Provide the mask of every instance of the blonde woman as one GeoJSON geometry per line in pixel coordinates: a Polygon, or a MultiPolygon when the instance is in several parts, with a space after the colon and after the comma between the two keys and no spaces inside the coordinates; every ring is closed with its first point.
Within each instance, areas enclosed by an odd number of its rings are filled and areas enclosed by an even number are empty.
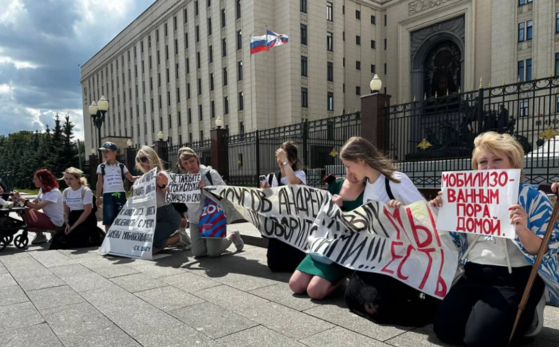
{"type": "MultiPolygon", "coordinates": [[[[244,248],[244,243],[240,236],[239,230],[232,232],[227,237],[214,239],[210,238],[199,238],[199,220],[202,213],[205,198],[203,194],[200,203],[188,204],[188,214],[192,244],[192,251],[195,257],[209,256],[212,257],[219,257],[233,242],[238,252],[244,248]]],[[[200,189],[206,186],[225,185],[225,183],[217,171],[208,166],[201,165],[198,157],[195,151],[188,147],[184,147],[179,150],[180,155],[178,164],[181,172],[187,172],[191,174],[201,173],[200,189]]]]}
{"type": "Polygon", "coordinates": [[[64,218],[65,224],[64,229],[55,235],[51,241],[50,249],[67,249],[98,246],[101,244],[104,237],[104,232],[97,225],[97,220],[95,216],[96,207],[92,191],[88,187],[87,181],[82,171],[73,167],[71,167],[65,170],[63,178],[68,186],[63,193],[64,218]]]}
{"type": "Polygon", "coordinates": [[[165,196],[170,178],[157,154],[151,147],[143,146],[138,152],[136,156],[136,167],[144,174],[157,167],[156,186],[156,197],[157,213],[155,230],[153,240],[153,247],[152,254],[156,254],[168,246],[175,245],[181,241],[181,236],[174,232],[179,228],[181,221],[180,215],[174,208],[171,203],[165,202],[165,196]]]}
{"type": "MultiPolygon", "coordinates": [[[[434,324],[434,332],[444,343],[463,344],[470,346],[506,346],[508,341],[523,293],[551,216],[552,206],[546,195],[525,182],[522,171],[518,202],[510,207],[510,223],[515,226],[516,238],[512,240],[492,237],[480,237],[481,234],[451,233],[460,251],[460,260],[465,263],[465,274],[450,290],[442,302],[434,324]]],[[[559,280],[557,254],[559,246],[559,230],[555,228],[538,271],[539,276],[535,280],[526,306],[520,319],[513,341],[513,344],[523,336],[534,336],[543,328],[543,312],[546,302],[545,288],[549,290],[551,303],[557,305],[559,301],[559,280]]],[[[522,146],[510,135],[488,132],[475,137],[472,158],[473,170],[522,169],[524,154],[522,146]]],[[[439,208],[444,202],[440,194],[431,204],[439,208]]]]}

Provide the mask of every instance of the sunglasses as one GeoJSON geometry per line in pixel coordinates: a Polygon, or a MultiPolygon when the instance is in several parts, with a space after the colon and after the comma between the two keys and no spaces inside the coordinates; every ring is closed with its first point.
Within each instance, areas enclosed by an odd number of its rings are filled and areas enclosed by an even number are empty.
{"type": "Polygon", "coordinates": [[[146,163],[148,160],[148,158],[146,157],[137,157],[136,160],[138,162],[146,163]]]}

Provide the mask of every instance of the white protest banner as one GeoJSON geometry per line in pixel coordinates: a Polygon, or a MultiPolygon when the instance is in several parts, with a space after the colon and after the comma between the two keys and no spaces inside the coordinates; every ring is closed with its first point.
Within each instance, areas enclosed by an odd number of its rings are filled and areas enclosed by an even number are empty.
{"type": "Polygon", "coordinates": [[[198,185],[201,179],[201,173],[195,174],[170,174],[170,180],[167,186],[166,202],[173,203],[200,203],[200,190],[198,185]]]}
{"type": "Polygon", "coordinates": [[[217,202],[226,210],[228,222],[243,219],[249,220],[259,229],[263,236],[276,238],[306,252],[320,253],[336,263],[351,269],[389,275],[425,293],[442,299],[450,288],[456,272],[458,261],[458,253],[448,233],[438,233],[436,229],[436,217],[426,202],[420,202],[398,209],[392,209],[382,203],[372,201],[350,212],[343,212],[332,200],[330,194],[326,191],[304,186],[285,186],[268,189],[257,189],[240,187],[218,186],[208,190],[208,195],[217,202]]]}
{"type": "Polygon", "coordinates": [[[99,249],[99,253],[104,255],[109,254],[133,258],[152,259],[152,246],[156,220],[156,168],[145,174],[134,183],[132,194],[109,229],[103,243],[99,249]]]}
{"type": "Polygon", "coordinates": [[[518,198],[520,178],[520,169],[509,169],[507,170],[482,170],[447,172],[443,172],[441,183],[443,204],[439,212],[439,217],[437,223],[437,229],[513,239],[516,237],[515,226],[510,224],[509,207],[518,202],[518,198]]]}

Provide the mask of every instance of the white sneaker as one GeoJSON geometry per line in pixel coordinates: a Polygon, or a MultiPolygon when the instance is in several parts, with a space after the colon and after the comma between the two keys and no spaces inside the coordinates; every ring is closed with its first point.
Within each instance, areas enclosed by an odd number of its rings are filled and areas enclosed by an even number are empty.
{"type": "Polygon", "coordinates": [[[177,233],[179,235],[180,239],[180,240],[176,245],[177,248],[181,248],[185,250],[190,250],[192,246],[191,245],[191,241],[190,237],[184,228],[179,230],[177,233]]]}
{"type": "Polygon", "coordinates": [[[241,237],[239,231],[233,231],[232,234],[229,235],[230,239],[232,238],[232,240],[237,250],[238,251],[242,251],[244,247],[244,242],[241,237]],[[234,234],[234,238],[233,236],[234,234]]]}
{"type": "Polygon", "coordinates": [[[535,309],[534,319],[531,325],[528,330],[525,334],[526,337],[532,337],[537,335],[543,329],[544,323],[544,309],[546,305],[548,293],[546,288],[542,296],[535,309]]]}
{"type": "Polygon", "coordinates": [[[47,242],[47,236],[42,233],[38,234],[37,233],[32,241],[32,244],[36,245],[37,244],[41,244],[47,242]]]}

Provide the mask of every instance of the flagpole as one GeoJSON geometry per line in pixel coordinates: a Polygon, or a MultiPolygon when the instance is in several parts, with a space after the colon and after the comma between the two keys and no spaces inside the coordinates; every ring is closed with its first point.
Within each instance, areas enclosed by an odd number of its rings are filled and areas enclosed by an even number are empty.
{"type": "Polygon", "coordinates": [[[250,51],[251,44],[250,46],[251,40],[252,35],[253,34],[249,35],[249,47],[250,57],[249,67],[250,91],[250,100],[251,108],[250,112],[251,126],[251,131],[255,131],[253,123],[253,83],[252,79],[253,75],[251,70],[252,68],[252,54],[250,51]]]}
{"type": "Polygon", "coordinates": [[[269,103],[268,84],[268,49],[269,51],[268,44],[268,30],[266,25],[266,89],[267,109],[267,127],[269,130],[270,126],[269,103]]]}

